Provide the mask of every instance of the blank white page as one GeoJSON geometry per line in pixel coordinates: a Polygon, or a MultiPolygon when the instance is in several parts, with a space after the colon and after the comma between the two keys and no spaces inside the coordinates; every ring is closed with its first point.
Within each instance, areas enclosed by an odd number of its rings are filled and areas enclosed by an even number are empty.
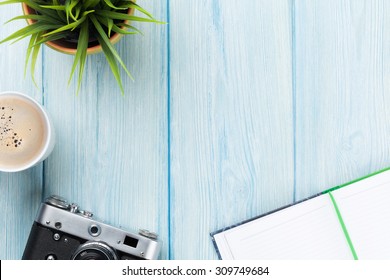
{"type": "Polygon", "coordinates": [[[219,251],[222,259],[352,259],[352,255],[345,237],[339,224],[335,210],[328,195],[322,195],[246,223],[222,232],[218,233],[213,236],[219,251]]]}
{"type": "Polygon", "coordinates": [[[390,171],[387,171],[337,190],[332,192],[342,216],[359,259],[390,259],[390,171]]]}

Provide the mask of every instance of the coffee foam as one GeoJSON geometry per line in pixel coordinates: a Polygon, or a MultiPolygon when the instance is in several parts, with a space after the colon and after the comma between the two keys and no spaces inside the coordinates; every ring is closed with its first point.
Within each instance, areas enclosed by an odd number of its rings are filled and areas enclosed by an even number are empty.
{"type": "Polygon", "coordinates": [[[0,168],[15,168],[26,165],[32,162],[37,158],[44,148],[47,135],[45,118],[39,108],[31,101],[15,95],[0,95],[0,168]]]}

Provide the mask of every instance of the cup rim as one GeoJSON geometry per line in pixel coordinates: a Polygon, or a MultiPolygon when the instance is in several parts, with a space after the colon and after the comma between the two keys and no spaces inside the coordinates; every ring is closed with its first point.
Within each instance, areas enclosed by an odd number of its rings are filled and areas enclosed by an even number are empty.
{"type": "Polygon", "coordinates": [[[43,116],[46,130],[45,144],[41,148],[39,154],[32,160],[23,165],[18,166],[13,168],[1,167],[0,165],[0,171],[7,172],[17,172],[26,170],[40,162],[49,148],[50,144],[50,140],[52,136],[53,132],[52,130],[49,116],[44,107],[37,101],[32,97],[24,93],[16,91],[4,91],[0,93],[0,97],[6,95],[13,96],[17,96],[21,98],[25,99],[33,104],[43,116]]]}

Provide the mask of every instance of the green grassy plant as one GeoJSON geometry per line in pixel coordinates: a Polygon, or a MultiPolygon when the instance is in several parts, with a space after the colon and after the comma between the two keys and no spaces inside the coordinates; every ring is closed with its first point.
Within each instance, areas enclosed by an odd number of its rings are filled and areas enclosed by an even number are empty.
{"type": "Polygon", "coordinates": [[[74,40],[77,44],[77,50],[74,57],[74,61],[70,75],[69,82],[70,82],[78,65],[78,81],[77,92],[79,92],[85,66],[87,55],[87,49],[91,41],[97,41],[101,46],[107,61],[118,84],[122,93],[124,92],[120,71],[121,67],[131,79],[132,77],[129,71],[110,40],[111,36],[116,33],[123,35],[129,35],[142,33],[131,24],[131,22],[142,22],[163,23],[154,19],[152,15],[133,1],[127,0],[10,0],[0,1],[0,5],[23,3],[27,5],[34,13],[19,16],[15,17],[8,22],[16,20],[31,20],[33,23],[15,32],[1,41],[0,44],[9,41],[15,42],[30,36],[30,39],[26,54],[26,70],[30,61],[32,79],[34,80],[34,70],[41,45],[49,41],[64,40],[74,40]],[[136,16],[128,13],[130,8],[139,12],[142,16],[136,16]]]}

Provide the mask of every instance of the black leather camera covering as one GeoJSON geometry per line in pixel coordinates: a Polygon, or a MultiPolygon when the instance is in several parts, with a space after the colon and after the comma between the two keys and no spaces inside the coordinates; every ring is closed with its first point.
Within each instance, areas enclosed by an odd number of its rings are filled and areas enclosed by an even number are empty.
{"type": "Polygon", "coordinates": [[[54,231],[42,226],[34,221],[22,259],[25,260],[45,260],[50,255],[55,256],[55,259],[62,260],[70,260],[74,252],[85,240],[83,240],[60,231],[54,231]],[[54,234],[57,233],[60,235],[60,239],[58,241],[54,240],[54,234]]]}

